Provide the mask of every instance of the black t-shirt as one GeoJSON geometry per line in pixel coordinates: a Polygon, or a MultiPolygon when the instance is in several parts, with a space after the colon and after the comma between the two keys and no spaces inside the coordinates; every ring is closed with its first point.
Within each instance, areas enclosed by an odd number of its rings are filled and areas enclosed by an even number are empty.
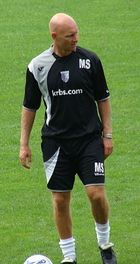
{"type": "Polygon", "coordinates": [[[101,62],[95,53],[79,47],[77,47],[76,51],[65,57],[59,57],[53,53],[53,47],[52,47],[33,59],[28,66],[26,77],[25,92],[23,106],[34,111],[35,111],[40,107],[41,101],[41,97],[43,97],[45,108],[45,122],[42,129],[42,135],[45,136],[63,138],[75,138],[90,134],[97,134],[101,133],[102,127],[100,119],[97,112],[96,101],[106,100],[109,96],[109,91],[106,82],[101,62]]]}

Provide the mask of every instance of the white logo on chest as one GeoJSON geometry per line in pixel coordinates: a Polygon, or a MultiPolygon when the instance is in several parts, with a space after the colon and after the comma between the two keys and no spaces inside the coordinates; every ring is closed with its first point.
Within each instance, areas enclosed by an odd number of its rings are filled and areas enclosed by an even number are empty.
{"type": "Polygon", "coordinates": [[[69,79],[69,71],[61,71],[60,74],[61,74],[61,78],[63,82],[67,83],[69,79]]]}
{"type": "Polygon", "coordinates": [[[91,65],[90,60],[88,59],[79,59],[79,68],[81,68],[90,69],[91,65]]]}

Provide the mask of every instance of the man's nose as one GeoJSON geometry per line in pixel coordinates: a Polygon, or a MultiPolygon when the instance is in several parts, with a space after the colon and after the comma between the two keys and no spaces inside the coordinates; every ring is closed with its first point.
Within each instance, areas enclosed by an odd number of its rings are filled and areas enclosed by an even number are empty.
{"type": "Polygon", "coordinates": [[[75,34],[73,36],[73,41],[76,42],[78,41],[78,36],[79,35],[75,34]]]}

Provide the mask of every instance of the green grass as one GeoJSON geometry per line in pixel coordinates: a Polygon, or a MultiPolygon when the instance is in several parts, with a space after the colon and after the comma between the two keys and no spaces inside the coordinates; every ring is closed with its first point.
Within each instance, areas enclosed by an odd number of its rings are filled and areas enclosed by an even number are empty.
{"type": "MultiPolygon", "coordinates": [[[[112,112],[114,136],[114,154],[106,161],[107,181],[107,191],[110,202],[111,211],[110,218],[112,229],[111,238],[115,243],[119,264],[140,263],[139,248],[140,235],[139,228],[140,173],[139,162],[139,132],[140,128],[139,121],[140,112],[139,103],[140,99],[139,90],[140,76],[139,72],[140,64],[140,32],[139,28],[140,20],[140,4],[138,0],[108,0],[102,1],[57,0],[47,1],[29,0],[9,0],[5,1],[0,0],[0,66],[1,70],[0,79],[1,86],[0,107],[0,118],[1,122],[0,129],[0,195],[1,199],[0,206],[0,263],[21,264],[27,256],[36,253],[48,254],[54,263],[60,263],[61,255],[58,245],[58,238],[53,221],[50,192],[47,192],[40,148],[40,130],[44,113],[41,106],[32,132],[31,143],[33,154],[33,163],[30,171],[26,171],[20,166],[18,159],[20,128],[20,116],[23,94],[26,67],[31,59],[49,46],[51,41],[48,31],[48,23],[51,16],[58,12],[65,12],[73,16],[79,24],[80,32],[80,45],[93,50],[101,57],[110,89],[112,101],[112,112]]],[[[97,247],[95,233],[89,205],[80,181],[76,178],[72,201],[72,206],[74,235],[77,241],[78,264],[97,264],[101,262],[97,247]]]]}

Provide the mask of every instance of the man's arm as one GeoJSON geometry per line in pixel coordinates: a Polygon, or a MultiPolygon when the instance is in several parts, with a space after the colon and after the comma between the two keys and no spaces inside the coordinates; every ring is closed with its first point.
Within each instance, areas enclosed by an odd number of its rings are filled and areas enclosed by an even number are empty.
{"type": "Polygon", "coordinates": [[[23,107],[22,111],[21,120],[21,130],[20,147],[19,158],[21,163],[25,168],[29,169],[30,167],[31,160],[32,156],[31,151],[29,147],[29,141],[30,135],[34,121],[36,113],[37,112],[33,111],[27,109],[23,107]]]}
{"type": "Polygon", "coordinates": [[[107,99],[103,101],[98,101],[98,108],[100,117],[102,122],[103,130],[103,138],[104,154],[105,158],[106,158],[111,154],[113,150],[112,136],[112,132],[111,115],[111,110],[110,101],[111,100],[107,99]]]}

